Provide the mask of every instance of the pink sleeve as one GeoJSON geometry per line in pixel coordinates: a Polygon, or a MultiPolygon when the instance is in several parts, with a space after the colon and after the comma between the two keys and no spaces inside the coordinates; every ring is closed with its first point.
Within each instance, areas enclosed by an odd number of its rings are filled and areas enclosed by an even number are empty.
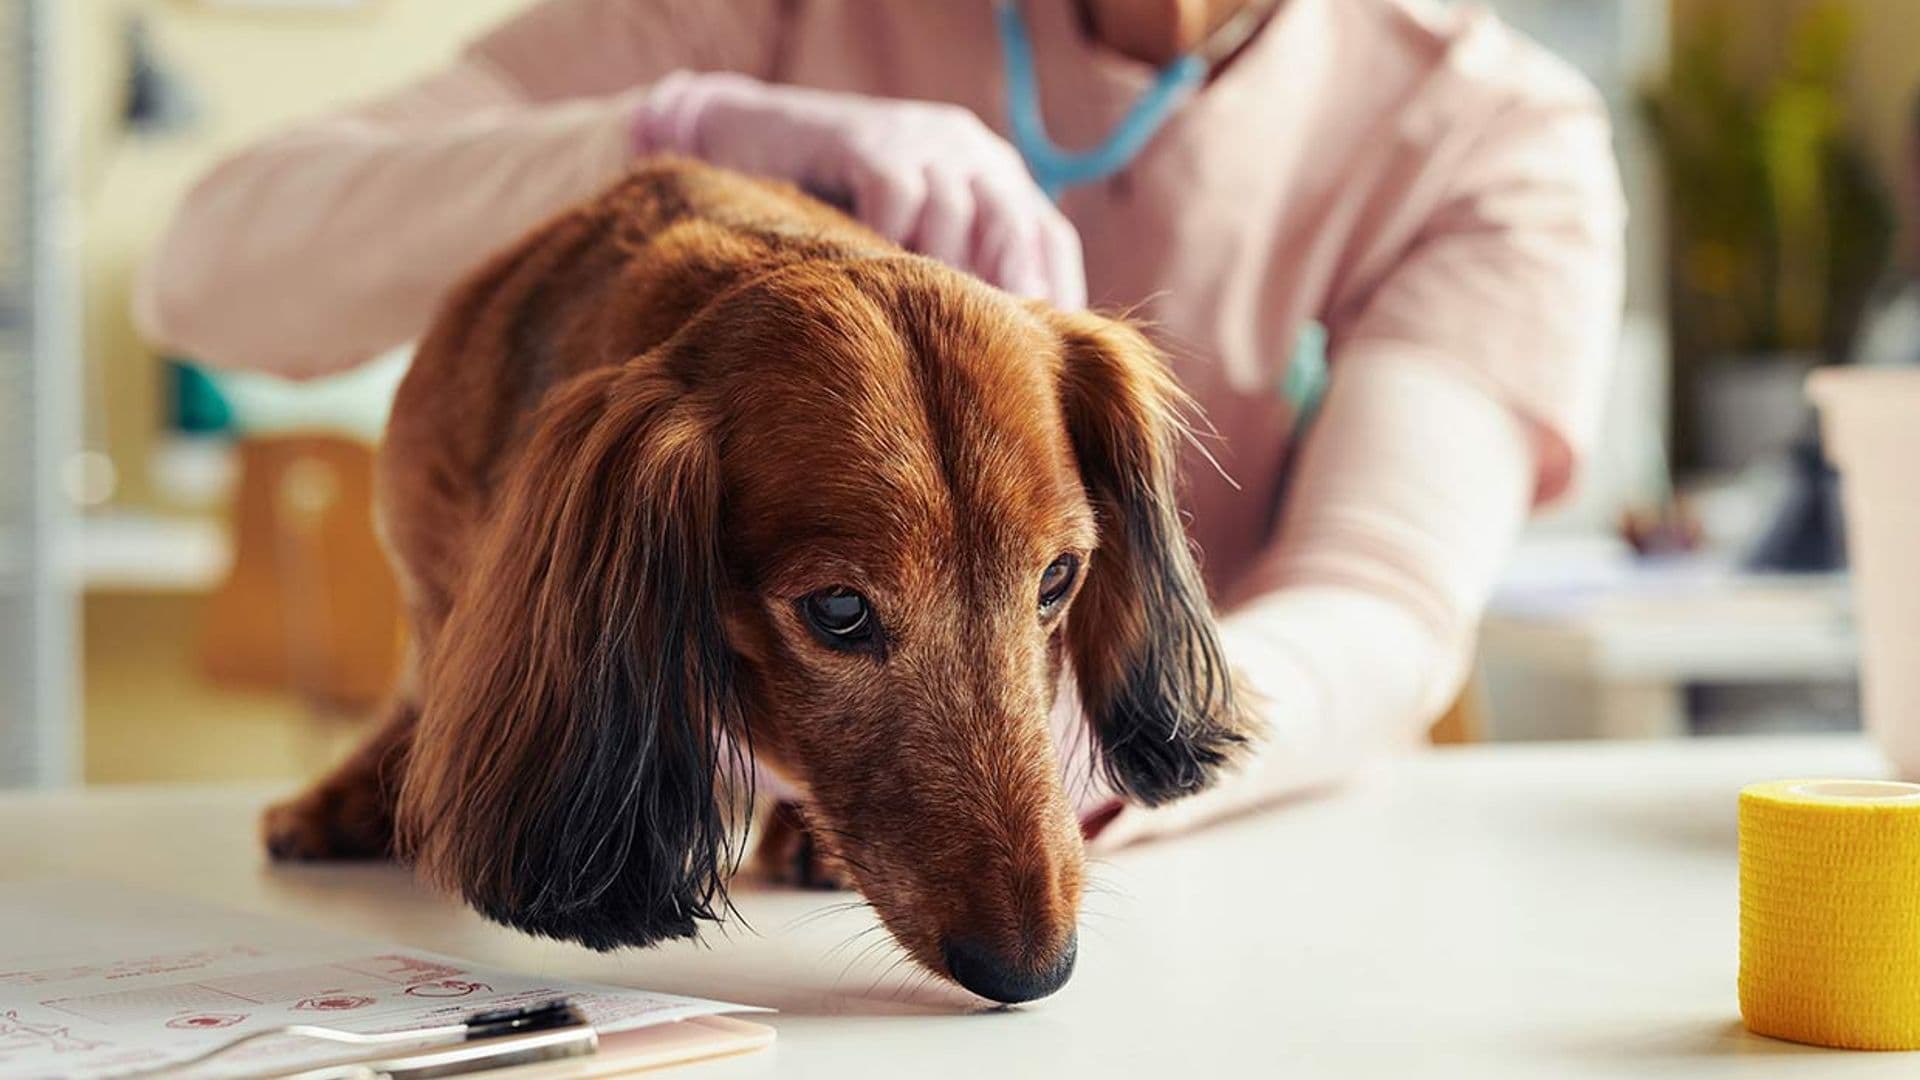
{"type": "MultiPolygon", "coordinates": [[[[1415,744],[1457,694],[1471,663],[1475,628],[1506,556],[1532,506],[1563,491],[1591,434],[1617,325],[1621,286],[1621,211],[1605,123],[1588,110],[1511,110],[1476,146],[1449,201],[1356,318],[1334,327],[1331,389],[1307,438],[1277,535],[1253,573],[1226,600],[1222,629],[1226,653],[1270,735],[1253,760],[1207,793],[1157,809],[1122,808],[1096,835],[1101,849],[1178,831],[1341,780],[1372,760],[1415,744]]],[[[1113,812],[1083,799],[1093,815],[1113,812]]]]}
{"type": "Polygon", "coordinates": [[[452,67],[367,105],[297,126],[229,157],[201,180],[183,201],[135,287],[135,320],[149,340],[216,366],[259,368],[291,377],[339,371],[419,334],[443,292],[482,259],[559,210],[596,193],[627,168],[633,155],[630,124],[646,84],[678,67],[754,68],[772,55],[771,2],[715,5],[689,0],[556,0],[536,7],[478,42],[452,67]]]}
{"type": "Polygon", "coordinates": [[[1480,106],[1490,114],[1481,130],[1462,141],[1438,206],[1382,283],[1328,320],[1335,364],[1398,350],[1421,353],[1472,381],[1527,420],[1538,460],[1534,502],[1547,503],[1566,491],[1595,433],[1616,341],[1622,296],[1625,210],[1605,107],[1589,86],[1556,63],[1530,51],[1513,56],[1507,92],[1480,106]]]}

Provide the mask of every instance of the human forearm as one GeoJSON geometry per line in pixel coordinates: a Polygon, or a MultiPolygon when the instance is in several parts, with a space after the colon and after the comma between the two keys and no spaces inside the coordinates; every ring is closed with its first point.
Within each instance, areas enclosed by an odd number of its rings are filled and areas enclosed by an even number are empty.
{"type": "Polygon", "coordinates": [[[470,61],[353,112],[312,122],[233,156],[202,180],[184,201],[136,288],[136,318],[148,338],[217,366],[259,368],[294,377],[338,371],[417,334],[443,291],[481,259],[550,214],[600,189],[629,162],[633,94],[530,107],[499,77],[470,61]]]}

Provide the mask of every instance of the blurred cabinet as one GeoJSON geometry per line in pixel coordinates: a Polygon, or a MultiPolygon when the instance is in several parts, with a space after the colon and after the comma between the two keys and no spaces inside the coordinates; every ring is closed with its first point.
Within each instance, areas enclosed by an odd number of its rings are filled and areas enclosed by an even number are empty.
{"type": "MultiPolygon", "coordinates": [[[[1666,737],[1727,728],[1701,722],[1689,700],[1705,688],[1742,688],[1790,702],[1792,686],[1849,685],[1857,673],[1859,652],[1847,579],[1842,575],[1756,575],[1703,557],[1644,563],[1621,551],[1610,558],[1523,549],[1484,619],[1480,641],[1480,676],[1489,698],[1492,735],[1497,739],[1666,737]]],[[[1796,701],[1794,710],[1805,727],[1809,711],[1796,701]]]]}
{"type": "Polygon", "coordinates": [[[78,362],[74,341],[67,243],[61,229],[71,212],[55,181],[50,124],[51,0],[0,0],[0,787],[68,782],[78,776],[76,591],[69,559],[73,546],[73,514],[60,479],[73,456],[78,362]]]}

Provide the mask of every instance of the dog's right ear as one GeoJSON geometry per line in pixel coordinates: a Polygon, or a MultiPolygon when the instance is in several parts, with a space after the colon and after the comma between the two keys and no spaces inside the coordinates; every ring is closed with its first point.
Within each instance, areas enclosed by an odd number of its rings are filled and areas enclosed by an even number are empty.
{"type": "Polygon", "coordinates": [[[715,920],[726,904],[724,881],[733,861],[720,773],[732,765],[723,731],[742,735],[718,601],[722,570],[716,546],[719,490],[709,426],[683,388],[656,364],[635,363],[581,374],[549,395],[486,523],[449,616],[424,664],[423,709],[398,799],[400,847],[429,879],[458,892],[486,916],[524,930],[604,949],[694,935],[698,920],[715,920]]]}

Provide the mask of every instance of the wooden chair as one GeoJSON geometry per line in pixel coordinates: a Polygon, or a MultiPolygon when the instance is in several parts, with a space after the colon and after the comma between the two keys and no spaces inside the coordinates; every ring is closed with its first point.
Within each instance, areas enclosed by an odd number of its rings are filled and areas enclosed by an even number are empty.
{"type": "Polygon", "coordinates": [[[239,482],[232,518],[235,558],[230,574],[208,602],[201,644],[201,668],[209,678],[226,685],[287,690],[321,711],[360,713],[376,705],[387,694],[399,669],[404,633],[400,596],[374,532],[372,505],[374,453],[365,443],[329,434],[248,437],[239,444],[239,482]]]}

